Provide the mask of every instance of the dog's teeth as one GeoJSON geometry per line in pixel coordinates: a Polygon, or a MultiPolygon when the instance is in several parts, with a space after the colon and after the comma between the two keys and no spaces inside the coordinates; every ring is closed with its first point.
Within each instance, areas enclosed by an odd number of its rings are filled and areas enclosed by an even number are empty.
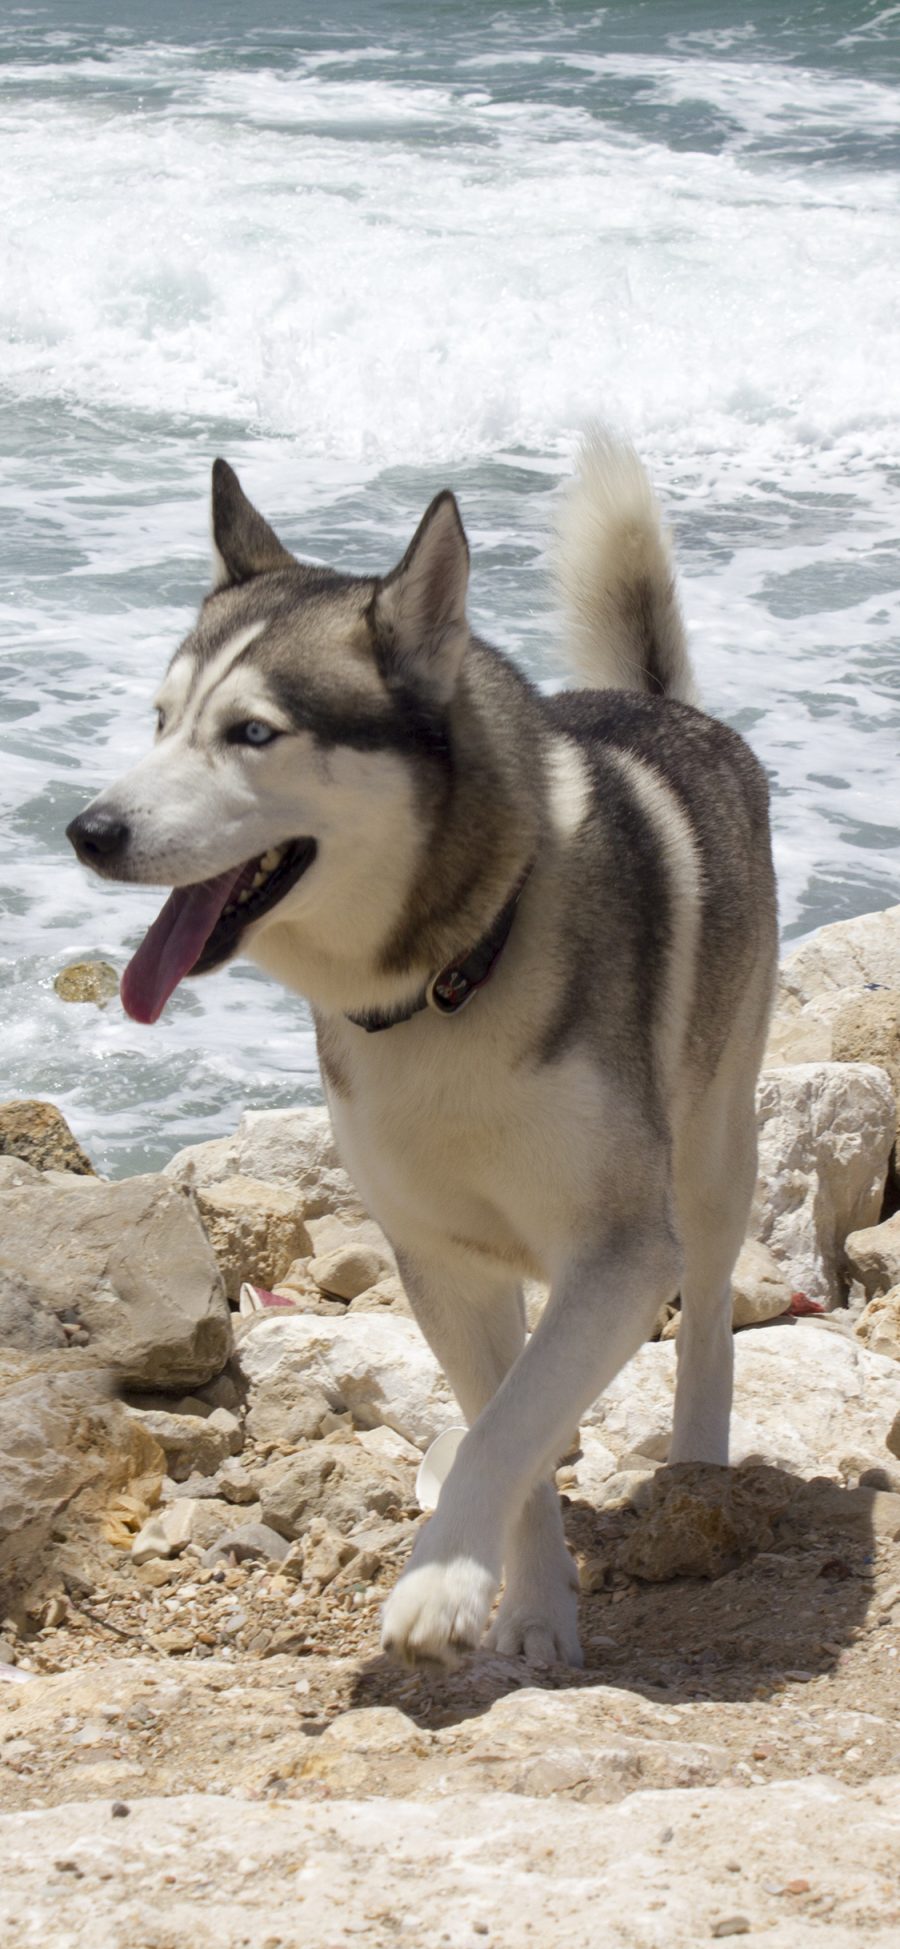
{"type": "Polygon", "coordinates": [[[251,889],[245,889],[242,890],[238,896],[238,904],[244,904],[251,898],[251,889]]]}
{"type": "Polygon", "coordinates": [[[265,882],[268,874],[262,870],[257,870],[253,878],[252,885],[253,890],[260,888],[265,882]]]}
{"type": "Polygon", "coordinates": [[[271,873],[279,863],[281,856],[281,849],[277,848],[269,851],[261,858],[260,865],[265,873],[271,873]]]}

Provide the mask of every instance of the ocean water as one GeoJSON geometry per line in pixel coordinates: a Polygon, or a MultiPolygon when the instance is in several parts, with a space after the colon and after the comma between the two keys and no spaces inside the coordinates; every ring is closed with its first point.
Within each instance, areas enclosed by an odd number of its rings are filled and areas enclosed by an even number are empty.
{"type": "Polygon", "coordinates": [[[549,681],[556,624],[544,560],[555,495],[584,422],[599,415],[632,435],[646,459],[674,526],[698,673],[708,705],[746,733],[771,772],[784,937],[900,900],[900,98],[900,5],[638,0],[609,5],[331,5],[123,0],[113,9],[58,3],[6,8],[0,27],[0,503],[2,507],[0,980],[5,1018],[0,1093],[53,1096],[102,1167],[116,1174],[157,1164],[180,1144],[231,1128],[241,1107],[282,1105],[319,1095],[307,1011],[245,964],[179,990],[155,1029],[55,997],[52,977],[67,960],[101,954],[121,967],[159,904],[154,892],[100,886],[77,866],[62,835],[71,815],[147,746],[153,689],[206,584],[208,465],[224,452],[286,541],[301,553],[363,572],[390,566],[438,487],[458,492],[473,549],[472,613],[481,630],[549,681]]]}

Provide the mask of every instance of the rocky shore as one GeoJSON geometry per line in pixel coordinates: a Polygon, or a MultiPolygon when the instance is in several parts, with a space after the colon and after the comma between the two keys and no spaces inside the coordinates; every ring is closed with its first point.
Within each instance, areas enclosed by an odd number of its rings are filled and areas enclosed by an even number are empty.
{"type": "Polygon", "coordinates": [[[486,1653],[440,1679],[392,1668],[378,1653],[378,1614],[421,1520],[415,1481],[424,1450],[460,1413],[410,1315],[390,1248],[339,1165],[324,1111],[246,1112],[233,1136],[180,1152],[161,1173],[107,1184],[51,1104],[0,1105],[0,1911],[6,1939],[67,1949],[170,1949],[176,1941],[262,1949],[344,1944],[564,1944],[646,1949],[744,1934],[776,1945],[890,1943],[900,1934],[900,1151],[900,907],[825,929],[786,960],[759,1094],[760,1174],[751,1227],[735,1280],[736,1387],[732,1471],[665,1466],[677,1350],[676,1310],[586,1418],[557,1475],[581,1576],[584,1671],[540,1670],[486,1653]]]}

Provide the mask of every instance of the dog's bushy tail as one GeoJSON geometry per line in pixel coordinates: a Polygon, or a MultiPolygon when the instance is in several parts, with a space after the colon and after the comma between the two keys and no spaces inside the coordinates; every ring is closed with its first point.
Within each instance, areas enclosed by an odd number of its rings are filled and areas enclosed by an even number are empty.
{"type": "Polygon", "coordinates": [[[630,445],[597,428],[586,437],[580,453],[576,477],[564,500],[558,523],[555,569],[566,618],[568,659],[590,687],[634,690],[698,702],[676,590],[670,545],[660,509],[643,466],[630,445]]]}

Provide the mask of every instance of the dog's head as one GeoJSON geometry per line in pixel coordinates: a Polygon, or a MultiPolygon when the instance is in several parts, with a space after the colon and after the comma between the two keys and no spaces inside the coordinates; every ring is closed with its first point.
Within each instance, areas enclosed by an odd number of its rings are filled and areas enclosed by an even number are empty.
{"type": "Polygon", "coordinates": [[[105,877],[174,889],[122,979],[123,1003],[135,1020],[154,1021],[182,976],[218,967],[238,950],[259,951],[265,932],[298,917],[328,952],[373,953],[395,924],[447,786],[447,718],[469,641],[465,610],[469,554],[455,499],[447,492],[433,500],[400,564],[383,579],[353,578],[297,561],[247,499],[231,468],[219,459],[213,469],[212,517],[216,578],[194,628],[175,654],[156,700],[157,732],[152,752],[70,823],[67,834],[81,861],[105,877]]]}

